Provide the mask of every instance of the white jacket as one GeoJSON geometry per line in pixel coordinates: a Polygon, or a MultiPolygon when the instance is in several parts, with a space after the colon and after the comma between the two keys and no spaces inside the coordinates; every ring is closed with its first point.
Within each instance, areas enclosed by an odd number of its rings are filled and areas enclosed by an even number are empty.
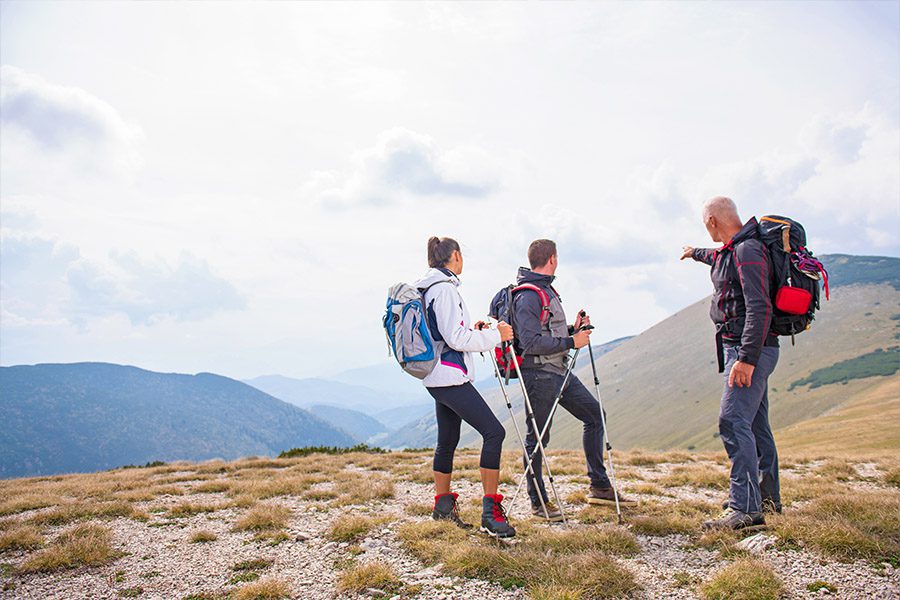
{"type": "Polygon", "coordinates": [[[460,282],[456,275],[445,269],[430,268],[422,278],[414,284],[416,288],[423,289],[431,286],[424,295],[426,310],[434,339],[443,341],[441,359],[423,382],[426,387],[444,387],[461,385],[474,380],[474,368],[473,353],[491,350],[501,342],[498,329],[487,329],[480,331],[472,329],[469,313],[458,291],[460,282]],[[432,327],[436,323],[437,331],[432,327]]]}

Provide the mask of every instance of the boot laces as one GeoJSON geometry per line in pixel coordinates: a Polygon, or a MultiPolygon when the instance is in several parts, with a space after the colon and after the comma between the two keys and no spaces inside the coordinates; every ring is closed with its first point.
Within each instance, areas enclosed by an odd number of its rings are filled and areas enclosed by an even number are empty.
{"type": "Polygon", "coordinates": [[[507,519],[505,510],[501,503],[495,500],[493,504],[492,511],[492,516],[495,521],[502,522],[506,522],[507,519]]]}
{"type": "Polygon", "coordinates": [[[457,500],[454,498],[453,504],[451,508],[450,514],[453,521],[458,523],[462,521],[459,515],[458,504],[457,500]]]}
{"type": "Polygon", "coordinates": [[[720,516],[720,519],[726,519],[732,516],[735,512],[735,510],[729,506],[728,508],[724,509],[720,516]]]}

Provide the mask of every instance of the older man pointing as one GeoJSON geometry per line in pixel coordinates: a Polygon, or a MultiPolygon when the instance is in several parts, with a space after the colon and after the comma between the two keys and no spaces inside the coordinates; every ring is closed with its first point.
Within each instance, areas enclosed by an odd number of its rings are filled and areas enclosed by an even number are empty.
{"type": "Polygon", "coordinates": [[[716,197],[704,204],[703,220],[712,240],[724,245],[716,249],[684,247],[681,259],[689,258],[710,265],[714,291],[710,315],[715,324],[719,369],[725,376],[719,419],[719,432],[732,465],[729,496],[725,512],[720,518],[703,523],[705,528],[739,529],[765,524],[763,512],[781,512],[777,451],[768,418],[768,378],[774,370],[779,356],[778,337],[772,330],[771,273],[769,253],[759,237],[756,217],[743,224],[734,203],[730,198],[716,197]]]}

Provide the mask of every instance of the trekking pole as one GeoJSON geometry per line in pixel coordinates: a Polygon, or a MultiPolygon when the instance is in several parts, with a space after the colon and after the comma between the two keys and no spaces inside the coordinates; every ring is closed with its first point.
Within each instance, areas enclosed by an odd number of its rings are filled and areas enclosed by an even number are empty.
{"type": "MultiPolygon", "coordinates": [[[[517,362],[514,362],[526,402],[526,409],[531,413],[532,429],[537,434],[537,445],[535,449],[529,456],[526,450],[526,475],[530,465],[539,451],[544,459],[544,463],[547,468],[550,485],[560,509],[564,524],[568,524],[552,475],[542,440],[548,430],[569,378],[572,372],[580,350],[576,349],[559,390],[553,403],[547,421],[539,432],[525,388],[517,362]]],[[[524,476],[520,481],[515,493],[509,505],[511,511],[522,488],[522,483],[526,480],[524,476]]],[[[536,491],[541,495],[541,491],[535,482],[536,491]]],[[[532,474],[535,474],[532,467],[532,474]]]]}
{"type": "MultiPolygon", "coordinates": [[[[541,490],[537,486],[537,480],[533,467],[533,461],[537,451],[540,451],[547,473],[552,492],[559,508],[562,519],[564,525],[568,525],[563,504],[556,488],[549,460],[545,450],[541,434],[537,439],[535,451],[528,460],[525,472],[516,493],[518,494],[522,481],[526,480],[529,469],[535,481],[535,487],[538,492],[545,517],[549,520],[549,512],[546,507],[541,490]]],[[[523,395],[526,411],[526,418],[531,421],[532,430],[537,434],[538,428],[533,409],[515,353],[514,349],[511,344],[509,349],[512,360],[520,385],[523,395]]],[[[529,454],[526,446],[525,455],[529,454]]],[[[509,508],[513,507],[512,501],[509,508]]]]}
{"type": "MultiPolygon", "coordinates": [[[[612,446],[609,440],[607,425],[601,397],[600,384],[591,344],[588,345],[591,364],[596,395],[600,406],[601,420],[604,433],[603,439],[607,452],[609,468],[609,473],[614,494],[615,504],[618,520],[618,524],[623,524],[623,519],[620,506],[612,458],[612,446]]],[[[585,311],[581,311],[580,315],[583,319],[586,315],[585,311]]]]}
{"type": "MultiPolygon", "coordinates": [[[[498,382],[512,421],[516,434],[524,453],[527,454],[527,448],[523,437],[522,436],[512,409],[512,405],[510,399],[503,382],[503,378],[500,372],[496,357],[491,352],[491,357],[494,369],[498,382]]],[[[541,505],[545,515],[549,520],[549,513],[544,502],[543,497],[540,497],[541,505]]],[[[529,463],[526,469],[526,473],[522,476],[527,478],[527,473],[531,472],[533,477],[533,466],[529,463]]],[[[501,349],[507,344],[502,342],[501,349]]],[[[512,507],[510,506],[509,512],[512,513],[512,507]]]]}

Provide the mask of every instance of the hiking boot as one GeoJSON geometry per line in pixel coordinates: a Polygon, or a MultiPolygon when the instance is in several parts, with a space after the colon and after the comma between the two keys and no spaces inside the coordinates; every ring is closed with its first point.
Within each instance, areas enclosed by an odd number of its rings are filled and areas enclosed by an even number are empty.
{"type": "MultiPolygon", "coordinates": [[[[591,486],[587,498],[587,502],[591,504],[608,504],[615,505],[615,494],[612,487],[603,488],[591,486]]],[[[620,505],[633,505],[637,502],[620,494],[619,494],[618,499],[620,505]]]]}
{"type": "Polygon", "coordinates": [[[533,503],[531,509],[534,516],[552,522],[559,522],[563,520],[563,516],[559,508],[547,500],[544,504],[547,510],[547,515],[544,511],[544,507],[539,504],[535,505],[533,503]]]}
{"type": "Polygon", "coordinates": [[[745,513],[728,508],[722,514],[718,519],[710,520],[703,523],[703,529],[707,530],[720,529],[726,529],[737,530],[765,525],[764,515],[760,512],[752,513],[745,513]]]}
{"type": "MultiPolygon", "coordinates": [[[[762,513],[767,514],[782,513],[782,504],[771,499],[768,498],[763,500],[762,505],[762,513]]],[[[722,504],[722,510],[728,510],[730,502],[729,499],[725,499],[722,504]]]]}
{"type": "Polygon", "coordinates": [[[454,523],[459,527],[463,529],[471,529],[473,526],[460,519],[457,504],[458,493],[449,493],[435,496],[435,505],[432,514],[433,520],[448,520],[454,523]]]}
{"type": "Polygon", "coordinates": [[[502,505],[503,496],[499,494],[493,495],[485,495],[483,498],[483,508],[481,526],[480,530],[492,537],[505,538],[514,537],[516,532],[514,528],[508,522],[505,511],[502,505]]]}

